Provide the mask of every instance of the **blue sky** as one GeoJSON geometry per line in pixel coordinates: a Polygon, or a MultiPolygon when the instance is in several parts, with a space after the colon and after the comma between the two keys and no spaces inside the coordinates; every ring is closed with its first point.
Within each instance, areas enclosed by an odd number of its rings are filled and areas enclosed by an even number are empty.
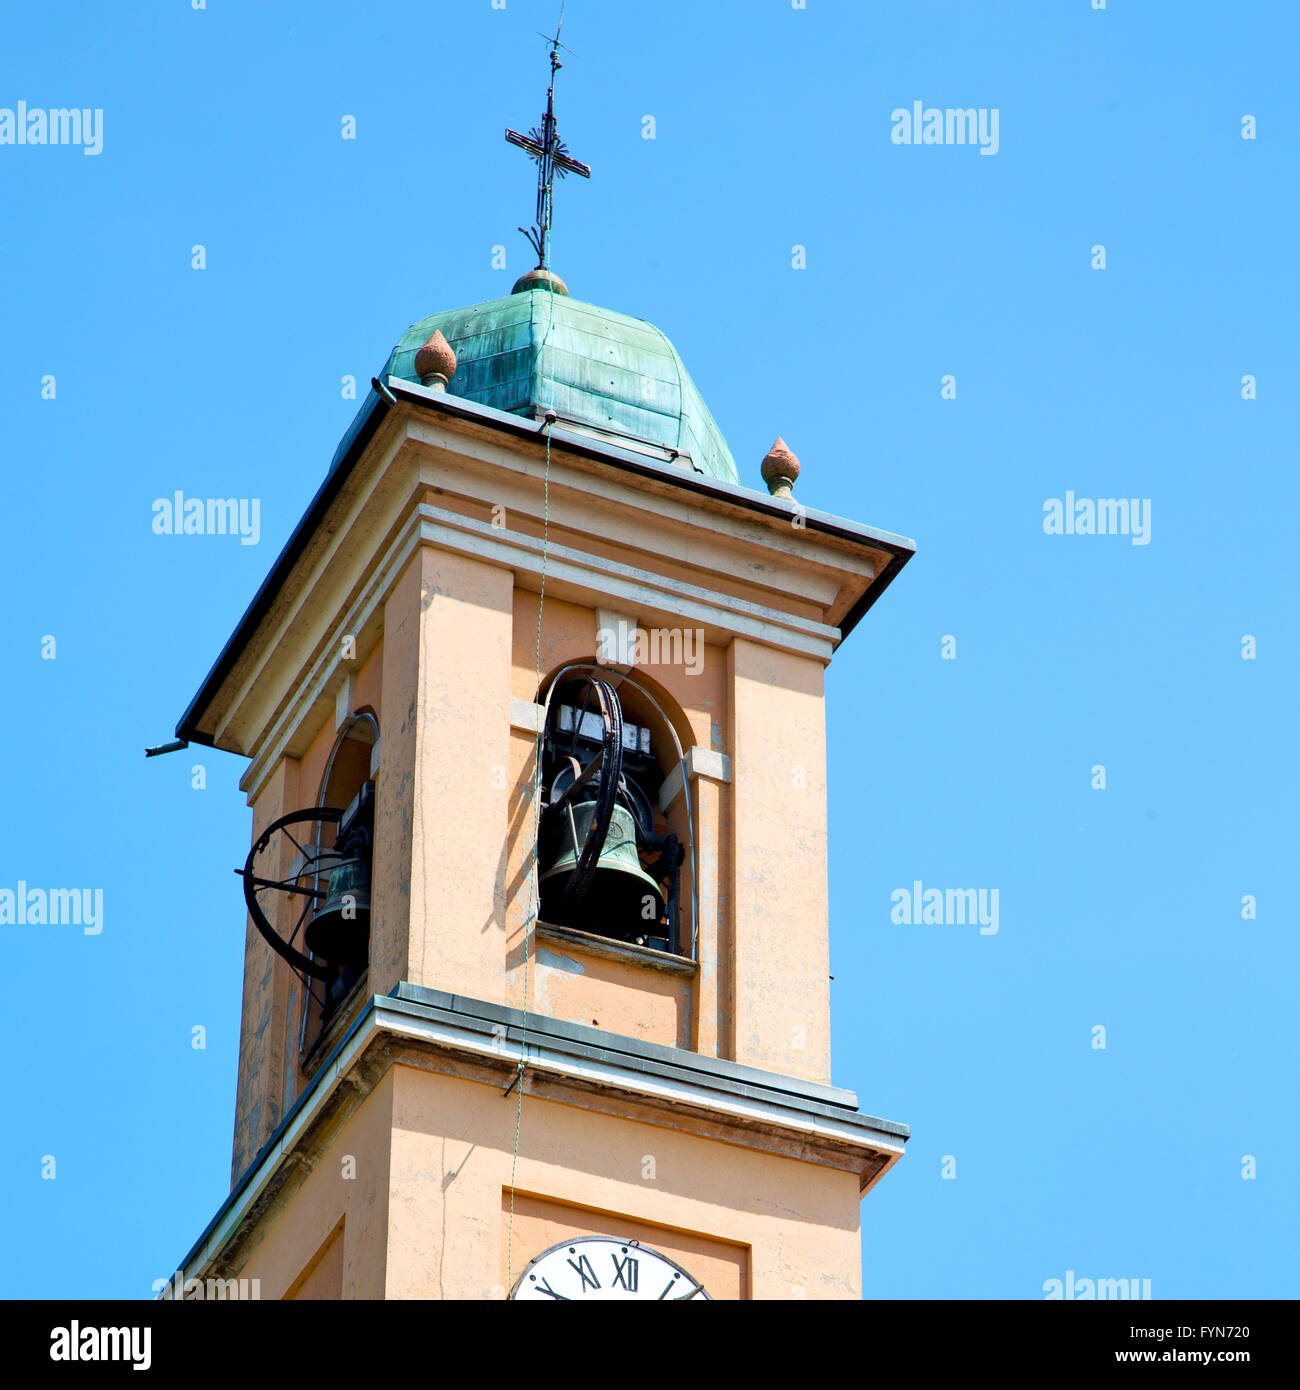
{"type": "MultiPolygon", "coordinates": [[[[1295,842],[1297,303],[1297,15],[1292,5],[1023,3],[667,0],[649,7],[570,0],[560,131],[596,177],[559,187],[552,260],[577,297],[653,320],[678,346],[751,485],[776,433],[801,456],[804,503],[916,538],[919,554],[838,655],[829,675],[834,1079],[859,1091],[863,1109],[913,1126],[907,1158],[863,1204],[866,1296],[1037,1298],[1052,1277],[1149,1277],[1154,1297],[1297,1296],[1297,1212],[1295,842]],[[913,104],[998,109],[999,150],[891,142],[891,112],[913,104]],[[891,893],[913,884],[999,890],[999,930],[891,922],[891,893]],[[1065,495],[1151,499],[1151,537],[1044,535],[1042,504],[1065,495]]],[[[236,879],[250,827],[236,759],[207,751],[152,761],[296,521],[356,407],[339,393],[345,373],[367,382],[407,325],[429,313],[505,294],[530,260],[516,226],[533,218],[532,166],[501,138],[542,111],[550,1],[287,5],[175,0],[146,6],[7,7],[0,104],[102,108],[103,152],[0,145],[0,432],[9,761],[27,758],[6,799],[0,884],[102,885],[104,931],[4,926],[9,973],[0,1294],[145,1296],[185,1252],[227,1191],[245,923],[236,879]],[[153,535],[151,503],[175,492],[261,498],[261,543],[153,535]]]]}

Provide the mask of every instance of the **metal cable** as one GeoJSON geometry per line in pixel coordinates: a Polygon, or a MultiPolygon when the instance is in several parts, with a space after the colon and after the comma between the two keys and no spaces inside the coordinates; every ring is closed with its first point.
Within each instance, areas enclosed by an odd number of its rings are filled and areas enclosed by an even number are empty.
{"type": "MultiPolygon", "coordinates": [[[[545,724],[543,719],[536,730],[532,797],[534,826],[531,851],[532,866],[529,873],[530,897],[523,942],[524,988],[520,1049],[515,1084],[518,1091],[510,1183],[510,1202],[508,1222],[507,1297],[513,1284],[513,1233],[517,1164],[521,1133],[532,949],[532,934],[540,911],[539,890],[538,841],[540,830],[541,772],[545,724]]],[[[543,426],[546,440],[546,450],[543,485],[543,528],[540,581],[535,640],[535,691],[540,683],[542,626],[547,568],[549,529],[549,479],[551,463],[551,419],[546,419],[543,426]]],[[[539,382],[541,358],[546,346],[554,319],[553,293],[547,296],[548,322],[538,354],[539,382]]]]}

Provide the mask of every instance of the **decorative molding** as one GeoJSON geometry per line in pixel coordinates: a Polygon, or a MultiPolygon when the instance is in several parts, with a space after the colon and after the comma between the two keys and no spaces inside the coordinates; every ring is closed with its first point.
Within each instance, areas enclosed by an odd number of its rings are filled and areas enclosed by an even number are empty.
{"type": "MultiPolygon", "coordinates": [[[[375,623],[381,622],[384,605],[418,546],[418,517],[414,511],[401,532],[397,535],[374,569],[354,603],[343,613],[317,644],[318,654],[262,740],[250,751],[250,762],[239,784],[251,800],[255,800],[314,706],[328,698],[340,675],[359,663],[342,661],[342,638],[347,635],[358,636],[358,658],[369,657],[373,644],[362,646],[361,637],[375,623]]],[[[265,666],[257,671],[258,680],[266,678],[265,666]]]]}
{"type": "Polygon", "coordinates": [[[510,703],[511,730],[523,731],[534,737],[543,731],[543,721],[545,709],[543,705],[516,697],[512,697],[510,703]]]}
{"type": "Polygon", "coordinates": [[[542,539],[423,503],[418,508],[421,541],[513,568],[517,573],[542,577],[544,549],[547,591],[564,586],[580,600],[596,607],[602,599],[620,600],[635,610],[667,614],[732,637],[739,636],[829,663],[840,635],[839,628],[765,605],[639,569],[608,558],[554,542],[544,547],[542,539]]]}
{"type": "MultiPolygon", "coordinates": [[[[321,700],[332,698],[341,673],[349,668],[340,657],[342,635],[360,633],[380,611],[415,549],[422,544],[457,552],[525,574],[542,575],[542,540],[421,502],[414,506],[358,597],[338,622],[329,638],[318,643],[319,653],[259,748],[255,749],[240,785],[253,800],[299,731],[308,712],[321,700]]],[[[629,600],[637,607],[655,609],[700,625],[829,662],[838,633],[836,628],[761,605],[642,571],[597,555],[553,544],[546,551],[547,584],[554,591],[564,586],[582,602],[608,595],[629,600]]]]}
{"type": "Polygon", "coordinates": [[[697,745],[687,750],[685,759],[674,768],[665,779],[660,790],[659,805],[661,811],[665,813],[684,788],[683,766],[687,778],[705,777],[721,783],[730,783],[732,779],[731,761],[728,755],[697,745]]]}
{"type": "Polygon", "coordinates": [[[356,675],[354,671],[348,671],[335,697],[335,730],[341,730],[355,712],[356,675]]]}

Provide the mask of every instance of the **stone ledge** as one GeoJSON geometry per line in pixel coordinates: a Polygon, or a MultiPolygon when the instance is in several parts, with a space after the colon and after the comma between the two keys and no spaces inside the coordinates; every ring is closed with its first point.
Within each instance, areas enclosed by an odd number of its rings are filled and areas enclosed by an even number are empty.
{"type": "Polygon", "coordinates": [[[395,1061],[496,1084],[508,1081],[524,1056],[530,1093],[544,1087],[550,1098],[570,1105],[582,1095],[616,1097],[621,1108],[636,1107],[649,1123],[707,1125],[711,1136],[785,1152],[799,1159],[855,1169],[862,1193],[871,1189],[902,1155],[909,1128],[859,1113],[852,1093],[679,1049],[625,1037],[403,982],[389,996],[373,996],[239,1179],[178,1270],[181,1281],[201,1270],[210,1273],[238,1269],[238,1257],[262,1220],[278,1210],[327,1145],[395,1061]]]}
{"type": "Polygon", "coordinates": [[[698,964],[689,958],[654,948],[622,941],[592,933],[539,921],[536,925],[536,935],[541,939],[603,958],[622,961],[676,976],[692,978],[698,973],[698,964]]]}

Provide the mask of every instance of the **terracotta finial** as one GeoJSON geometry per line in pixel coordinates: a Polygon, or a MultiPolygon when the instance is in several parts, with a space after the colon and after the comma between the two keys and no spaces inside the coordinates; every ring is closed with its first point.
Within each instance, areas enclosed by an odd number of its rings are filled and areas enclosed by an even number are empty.
{"type": "Polygon", "coordinates": [[[771,494],[776,497],[791,498],[793,486],[800,474],[800,463],[779,435],[762,462],[761,475],[771,494]]]}
{"type": "Polygon", "coordinates": [[[415,370],[424,385],[436,389],[445,389],[457,369],[457,357],[440,330],[436,329],[418,351],[415,358],[415,370]]]}

